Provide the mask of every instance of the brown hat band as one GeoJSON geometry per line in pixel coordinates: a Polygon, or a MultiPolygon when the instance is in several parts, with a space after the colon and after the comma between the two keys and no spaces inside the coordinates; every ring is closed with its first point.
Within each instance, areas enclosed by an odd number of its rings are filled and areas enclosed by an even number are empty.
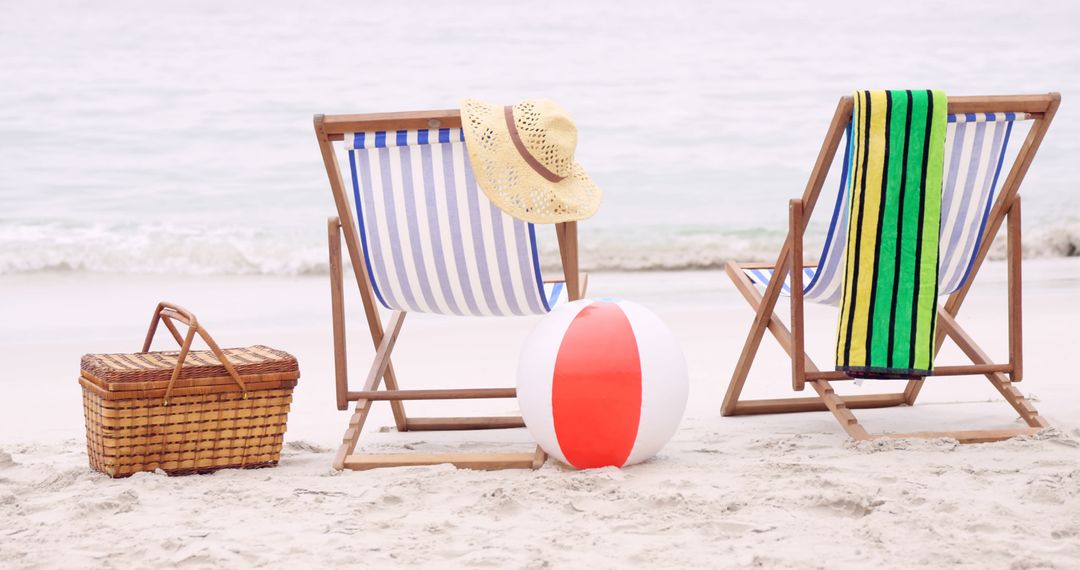
{"type": "Polygon", "coordinates": [[[559,182],[565,178],[556,174],[547,168],[533,157],[525,146],[516,127],[513,115],[513,107],[508,105],[504,107],[504,113],[510,137],[518,153],[533,170],[551,182],[559,182]]]}

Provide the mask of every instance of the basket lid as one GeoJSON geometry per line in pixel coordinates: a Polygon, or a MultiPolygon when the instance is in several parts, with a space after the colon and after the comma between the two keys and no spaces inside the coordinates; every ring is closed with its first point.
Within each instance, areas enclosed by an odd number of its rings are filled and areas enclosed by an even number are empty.
{"type": "MultiPolygon", "coordinates": [[[[169,381],[176,366],[180,351],[161,351],[159,352],[103,354],[85,354],[81,360],[81,369],[83,374],[104,382],[140,382],[169,381]]],[[[299,377],[297,359],[288,353],[261,345],[247,347],[222,349],[226,357],[235,367],[240,376],[267,374],[287,374],[299,377]]],[[[191,350],[188,354],[178,379],[222,378],[223,383],[232,383],[227,370],[210,350],[191,350]]]]}

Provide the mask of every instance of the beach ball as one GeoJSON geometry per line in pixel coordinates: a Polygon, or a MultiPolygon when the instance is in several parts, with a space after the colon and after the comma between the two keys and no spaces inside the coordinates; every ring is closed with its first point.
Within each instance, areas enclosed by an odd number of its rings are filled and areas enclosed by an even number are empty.
{"type": "Polygon", "coordinates": [[[517,377],[517,397],[524,422],[537,443],[551,456],[578,469],[636,464],[653,456],[675,435],[687,403],[688,375],[684,354],[671,332],[657,316],[640,305],[623,300],[587,299],[564,304],[545,316],[527,338],[519,362],[517,377]]]}

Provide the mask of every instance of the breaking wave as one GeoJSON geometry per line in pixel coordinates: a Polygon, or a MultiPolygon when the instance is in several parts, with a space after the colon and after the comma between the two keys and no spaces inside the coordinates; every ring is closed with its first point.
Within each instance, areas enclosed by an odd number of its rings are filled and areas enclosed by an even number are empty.
{"type": "MultiPolygon", "coordinates": [[[[269,275],[286,276],[326,274],[328,266],[324,232],[281,229],[251,230],[233,228],[150,225],[115,225],[69,226],[58,224],[8,224],[0,224],[0,275],[52,272],[81,272],[125,274],[224,275],[269,275]]],[[[646,235],[603,229],[583,229],[581,237],[581,269],[592,271],[669,271],[719,269],[728,260],[773,261],[784,236],[778,231],[696,232],[691,234],[653,229],[646,235]]],[[[1027,258],[1080,257],[1080,224],[1025,231],[1024,254],[1027,258]]],[[[542,263],[547,269],[557,266],[557,249],[553,239],[541,242],[542,263]]],[[[999,238],[991,250],[990,259],[1002,259],[1005,252],[1004,240],[999,238]]],[[[818,253],[821,242],[809,238],[805,248],[809,257],[818,253]]]]}

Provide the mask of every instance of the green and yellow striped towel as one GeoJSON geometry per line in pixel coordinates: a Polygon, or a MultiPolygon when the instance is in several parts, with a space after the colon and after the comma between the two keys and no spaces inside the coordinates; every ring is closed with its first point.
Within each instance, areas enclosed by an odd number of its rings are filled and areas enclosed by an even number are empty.
{"type": "Polygon", "coordinates": [[[851,195],[845,276],[837,343],[837,369],[855,378],[911,378],[927,376],[933,371],[937,300],[939,235],[944,145],[947,120],[947,98],[942,91],[917,90],[857,91],[853,115],[851,195]]]}

